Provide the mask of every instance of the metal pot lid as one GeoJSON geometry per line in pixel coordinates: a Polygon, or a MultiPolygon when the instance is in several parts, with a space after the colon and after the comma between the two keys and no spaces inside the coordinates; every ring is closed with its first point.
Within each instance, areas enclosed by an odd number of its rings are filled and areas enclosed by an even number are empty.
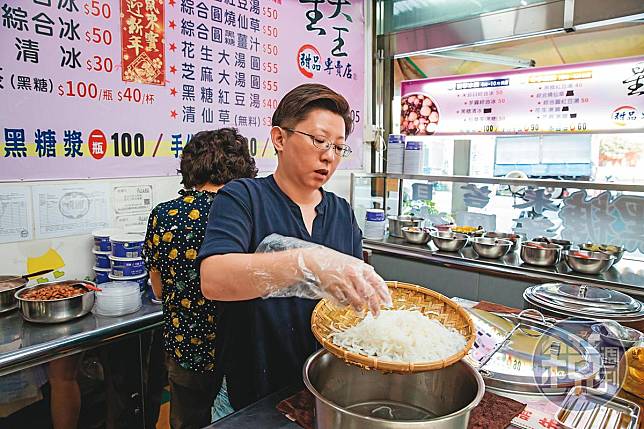
{"type": "Polygon", "coordinates": [[[598,311],[592,311],[586,307],[574,307],[570,304],[562,303],[553,303],[544,301],[533,295],[527,290],[523,294],[524,301],[532,307],[544,311],[557,317],[581,317],[591,319],[610,319],[625,323],[636,322],[644,320],[644,308],[637,312],[620,313],[613,310],[604,312],[598,311]]]}
{"type": "MultiPolygon", "coordinates": [[[[517,330],[508,342],[480,370],[487,387],[501,391],[526,394],[564,395],[573,385],[593,385],[600,379],[601,359],[599,352],[585,340],[560,328],[538,320],[528,321],[521,319],[523,327],[534,336],[529,336],[517,330]]],[[[499,343],[520,319],[517,315],[499,315],[475,309],[468,309],[477,328],[477,338],[474,345],[465,359],[476,367],[495,345],[499,343]]]]}
{"type": "Polygon", "coordinates": [[[576,315],[591,315],[604,316],[617,315],[626,316],[637,315],[639,312],[639,308],[618,308],[593,305],[582,305],[565,301],[566,300],[547,300],[538,295],[534,295],[533,293],[528,292],[524,294],[529,299],[534,302],[553,309],[563,309],[573,313],[576,315]]]}
{"type": "MultiPolygon", "coordinates": [[[[551,295],[547,294],[542,291],[538,289],[531,289],[531,293],[535,296],[537,296],[546,301],[550,300],[558,302],[564,302],[572,304],[579,305],[595,307],[609,307],[606,303],[602,301],[580,301],[574,297],[568,297],[563,295],[555,297],[551,295]]],[[[637,310],[639,306],[639,302],[635,300],[631,300],[631,302],[627,303],[618,303],[608,304],[612,307],[620,309],[632,309],[637,310]]]]}
{"type": "MultiPolygon", "coordinates": [[[[620,292],[596,287],[588,286],[553,284],[546,284],[544,285],[539,285],[528,288],[524,291],[524,298],[536,303],[556,309],[564,309],[576,315],[587,315],[604,316],[609,315],[632,316],[638,317],[644,314],[644,307],[642,303],[620,292]],[[585,290],[591,290],[591,296],[600,296],[605,297],[595,300],[580,300],[566,293],[560,294],[552,293],[552,287],[556,288],[560,286],[568,286],[577,287],[582,295],[585,290]],[[582,289],[585,287],[591,289],[582,289]]],[[[566,287],[563,292],[571,290],[570,288],[566,287]]]]}
{"type": "Polygon", "coordinates": [[[533,287],[534,292],[550,297],[554,299],[559,298],[564,298],[573,299],[581,303],[593,302],[594,303],[602,303],[608,306],[613,305],[632,305],[633,298],[623,293],[614,290],[583,284],[549,283],[538,285],[533,287]]]}

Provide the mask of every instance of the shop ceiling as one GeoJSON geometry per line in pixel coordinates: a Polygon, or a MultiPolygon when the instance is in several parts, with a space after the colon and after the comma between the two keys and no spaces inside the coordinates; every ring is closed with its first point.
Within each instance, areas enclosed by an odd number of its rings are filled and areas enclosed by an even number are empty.
{"type": "Polygon", "coordinates": [[[452,75],[470,74],[503,70],[521,67],[530,62],[536,67],[633,56],[644,54],[644,23],[634,22],[580,31],[541,36],[481,46],[477,46],[448,51],[444,54],[457,54],[451,57],[420,55],[396,60],[395,81],[452,75]]]}
{"type": "MultiPolygon", "coordinates": [[[[457,49],[491,45],[528,38],[580,31],[627,22],[633,23],[644,18],[644,2],[640,0],[554,0],[547,1],[527,0],[378,0],[377,5],[377,21],[379,57],[385,60],[393,58],[397,59],[430,55],[453,56],[463,59],[476,54],[452,52],[457,49]]],[[[502,65],[504,61],[511,67],[522,67],[534,65],[531,58],[505,58],[499,57],[480,62],[496,62],[502,65]]],[[[642,28],[636,25],[632,31],[641,37],[642,28]]],[[[487,50],[469,50],[481,53],[487,50]]]]}

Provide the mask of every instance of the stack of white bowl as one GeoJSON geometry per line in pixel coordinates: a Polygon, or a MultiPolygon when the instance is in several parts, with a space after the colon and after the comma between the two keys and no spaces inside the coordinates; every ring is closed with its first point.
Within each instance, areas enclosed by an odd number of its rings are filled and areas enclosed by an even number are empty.
{"type": "Polygon", "coordinates": [[[403,165],[405,150],[405,135],[396,134],[392,134],[388,136],[387,155],[387,173],[392,174],[403,174],[403,165]]]}
{"type": "Polygon", "coordinates": [[[363,233],[364,238],[371,239],[383,239],[385,232],[385,217],[384,210],[380,209],[366,209],[366,216],[365,225],[363,233]]]}
{"type": "Polygon", "coordinates": [[[135,312],[140,308],[142,304],[139,284],[137,282],[125,281],[111,281],[100,285],[101,291],[95,293],[95,303],[93,313],[103,316],[119,316],[135,312]]]}

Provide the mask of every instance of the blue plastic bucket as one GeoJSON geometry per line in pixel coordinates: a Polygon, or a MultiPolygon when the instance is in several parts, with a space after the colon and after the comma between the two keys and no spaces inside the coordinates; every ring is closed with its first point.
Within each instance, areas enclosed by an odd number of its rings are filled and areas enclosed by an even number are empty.
{"type": "Polygon", "coordinates": [[[107,229],[102,229],[92,232],[94,239],[94,250],[102,252],[107,252],[111,251],[110,237],[116,235],[122,235],[123,231],[119,229],[105,228],[107,229]]]}
{"type": "Polygon", "coordinates": [[[92,252],[95,256],[95,266],[99,268],[103,268],[110,269],[111,267],[111,263],[109,258],[110,254],[110,252],[105,252],[93,250],[92,252]]]}
{"type": "Polygon", "coordinates": [[[123,258],[140,258],[142,255],[143,244],[145,239],[143,235],[135,234],[121,234],[110,237],[112,251],[111,249],[112,256],[123,258]]]}
{"type": "Polygon", "coordinates": [[[98,284],[109,282],[109,275],[112,269],[108,268],[100,268],[95,266],[93,269],[95,273],[95,282],[98,284]]]}
{"type": "Polygon", "coordinates": [[[111,269],[112,267],[111,273],[116,277],[130,277],[139,276],[145,273],[145,268],[143,259],[139,258],[121,258],[109,255],[111,256],[109,258],[112,264],[111,269]]]}

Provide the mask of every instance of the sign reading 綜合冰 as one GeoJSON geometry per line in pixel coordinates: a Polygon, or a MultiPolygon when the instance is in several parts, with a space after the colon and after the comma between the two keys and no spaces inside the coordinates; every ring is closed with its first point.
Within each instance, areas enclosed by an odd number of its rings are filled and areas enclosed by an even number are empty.
{"type": "Polygon", "coordinates": [[[362,0],[249,0],[36,0],[0,1],[0,95],[13,102],[0,104],[0,181],[175,175],[182,149],[193,134],[201,130],[235,126],[249,141],[250,150],[261,170],[272,170],[277,160],[269,138],[271,116],[283,94],[301,83],[322,83],[344,95],[350,101],[356,129],[348,140],[354,154],[340,164],[340,168],[360,169],[362,165],[362,120],[364,109],[364,16],[362,0]]]}

